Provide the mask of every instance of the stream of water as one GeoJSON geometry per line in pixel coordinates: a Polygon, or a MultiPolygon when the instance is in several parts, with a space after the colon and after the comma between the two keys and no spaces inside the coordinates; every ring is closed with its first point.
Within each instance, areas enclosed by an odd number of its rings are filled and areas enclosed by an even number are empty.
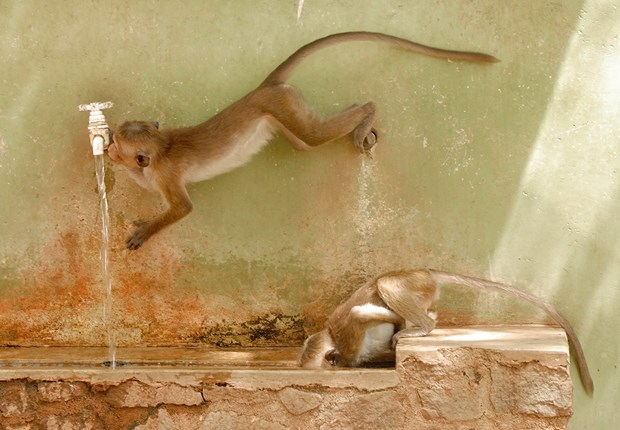
{"type": "Polygon", "coordinates": [[[113,306],[112,293],[112,284],[109,269],[109,234],[108,230],[109,222],[108,206],[105,182],[104,155],[95,155],[95,164],[98,187],[100,198],[100,206],[102,225],[101,235],[102,239],[101,250],[101,260],[102,266],[103,284],[105,288],[105,295],[103,315],[103,319],[107,335],[108,349],[108,363],[112,368],[116,368],[116,351],[113,327],[112,304],[113,306]]]}

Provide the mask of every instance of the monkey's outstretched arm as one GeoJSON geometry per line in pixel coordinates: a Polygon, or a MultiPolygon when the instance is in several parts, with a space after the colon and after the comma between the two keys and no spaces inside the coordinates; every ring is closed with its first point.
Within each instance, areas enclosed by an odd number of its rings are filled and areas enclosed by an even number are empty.
{"type": "Polygon", "coordinates": [[[166,211],[150,221],[141,221],[134,223],[137,227],[131,235],[126,241],[127,248],[134,250],[138,248],[151,236],[166,227],[174,223],[187,215],[191,212],[193,205],[187,192],[185,186],[179,183],[173,183],[161,187],[163,195],[169,206],[166,211]]]}

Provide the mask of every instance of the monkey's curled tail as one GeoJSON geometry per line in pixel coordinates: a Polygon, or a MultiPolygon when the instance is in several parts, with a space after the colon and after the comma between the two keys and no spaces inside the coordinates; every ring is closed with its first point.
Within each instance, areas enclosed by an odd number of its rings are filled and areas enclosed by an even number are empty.
{"type": "Polygon", "coordinates": [[[581,381],[587,394],[592,396],[594,387],[592,378],[590,374],[582,347],[574,330],[568,321],[551,304],[547,303],[535,296],[507,285],[483,279],[459,275],[440,271],[430,270],[434,278],[437,283],[451,283],[465,285],[485,290],[491,290],[519,297],[535,305],[546,312],[550,316],[566,331],[569,343],[575,353],[581,381]]]}
{"type": "Polygon", "coordinates": [[[299,64],[302,60],[314,52],[331,45],[338,43],[350,41],[376,41],[388,43],[413,52],[439,58],[461,61],[466,61],[486,63],[490,63],[500,61],[496,58],[486,54],[473,52],[446,50],[432,47],[424,45],[405,39],[381,33],[359,31],[357,32],[347,32],[330,35],[316,40],[300,48],[296,51],[266,77],[261,86],[275,85],[283,83],[287,80],[292,72],[299,64]]]}

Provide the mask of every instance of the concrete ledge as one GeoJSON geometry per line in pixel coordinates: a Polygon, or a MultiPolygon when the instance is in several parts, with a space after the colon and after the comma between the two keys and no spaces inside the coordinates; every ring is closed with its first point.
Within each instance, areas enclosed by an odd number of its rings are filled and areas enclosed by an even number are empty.
{"type": "Polygon", "coordinates": [[[272,368],[258,369],[231,369],[225,370],[198,368],[180,369],[163,367],[151,368],[136,367],[131,369],[81,369],[69,370],[48,368],[30,369],[0,369],[0,384],[4,382],[24,379],[40,381],[50,381],[67,380],[97,385],[116,386],[128,381],[136,381],[147,384],[163,384],[172,383],[182,386],[198,386],[202,384],[211,384],[247,390],[280,389],[285,387],[302,385],[332,388],[354,388],[364,390],[379,390],[398,386],[401,382],[395,369],[347,369],[331,371],[296,369],[292,370],[272,368]]]}
{"type": "Polygon", "coordinates": [[[210,429],[262,428],[267,429],[307,428],[506,429],[526,428],[564,429],[571,414],[572,391],[565,334],[560,329],[536,326],[485,326],[436,330],[428,337],[401,340],[397,348],[396,367],[391,369],[355,369],[331,371],[309,371],[293,367],[297,349],[232,351],[175,348],[117,351],[125,366],[112,369],[97,364],[107,351],[78,351],[43,349],[49,353],[38,360],[41,350],[12,348],[0,352],[0,428],[48,428],[81,429],[85,428],[152,429],[161,428],[210,429]],[[185,360],[174,367],[172,358],[185,360]]]}
{"type": "Polygon", "coordinates": [[[403,338],[399,343],[397,353],[397,361],[402,361],[407,355],[433,351],[444,348],[465,347],[471,347],[489,350],[501,351],[516,358],[521,357],[525,359],[532,358],[531,354],[534,353],[541,358],[556,360],[560,357],[563,361],[567,358],[568,350],[567,338],[564,329],[545,326],[533,325],[507,326],[488,326],[484,325],[453,328],[437,328],[428,336],[417,338],[403,338]]]}

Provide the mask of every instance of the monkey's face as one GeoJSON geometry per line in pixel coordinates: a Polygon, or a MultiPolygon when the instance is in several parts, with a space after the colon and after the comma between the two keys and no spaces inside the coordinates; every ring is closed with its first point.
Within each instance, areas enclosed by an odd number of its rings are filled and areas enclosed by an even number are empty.
{"type": "Polygon", "coordinates": [[[309,369],[331,368],[335,366],[325,357],[332,351],[336,351],[333,346],[332,340],[326,330],[325,330],[308,337],[305,342],[298,361],[299,365],[304,368],[309,369]]]}
{"type": "Polygon", "coordinates": [[[107,147],[107,151],[110,158],[110,159],[116,163],[118,163],[122,164],[122,158],[120,154],[119,145],[116,141],[114,134],[112,138],[112,143],[107,147]]]}
{"type": "Polygon", "coordinates": [[[130,169],[143,168],[149,165],[150,160],[146,152],[135,148],[128,142],[124,142],[120,139],[114,137],[112,144],[109,145],[108,150],[108,154],[111,160],[130,169]]]}
{"type": "Polygon", "coordinates": [[[112,142],[107,149],[110,159],[116,163],[123,165],[131,169],[147,167],[150,163],[150,158],[146,150],[134,147],[131,142],[124,141],[118,138],[114,137],[112,142]]]}
{"type": "Polygon", "coordinates": [[[134,121],[123,123],[112,136],[112,142],[107,149],[110,157],[114,162],[125,166],[131,169],[140,169],[150,166],[152,155],[156,154],[166,146],[166,141],[158,129],[159,124],[156,122],[134,121]]]}

